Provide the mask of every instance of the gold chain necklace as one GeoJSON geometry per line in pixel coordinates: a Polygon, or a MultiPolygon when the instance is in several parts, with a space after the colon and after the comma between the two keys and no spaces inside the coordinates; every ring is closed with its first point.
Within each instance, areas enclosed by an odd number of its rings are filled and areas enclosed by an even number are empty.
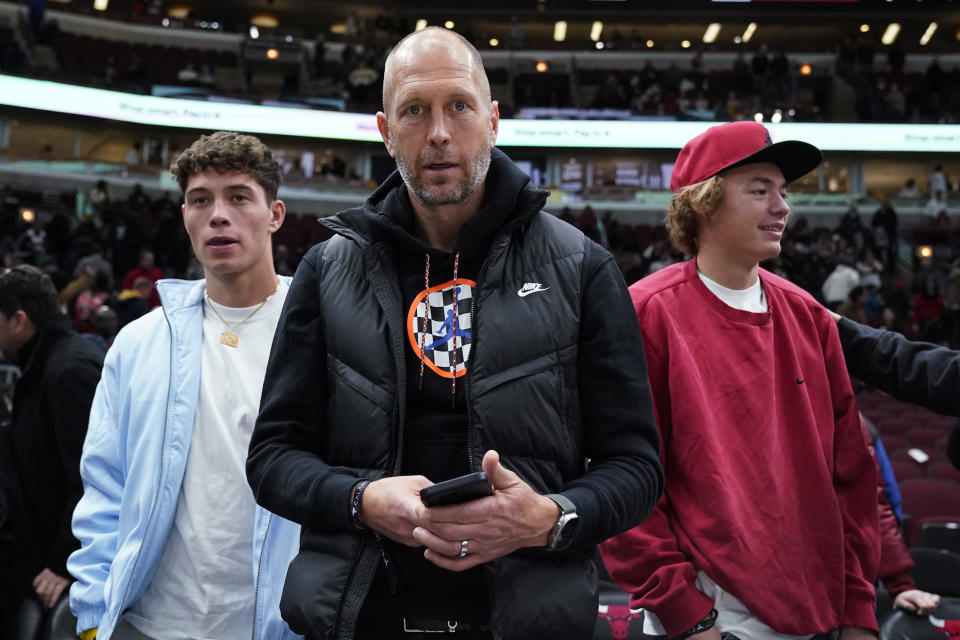
{"type": "Polygon", "coordinates": [[[239,336],[233,331],[246,322],[264,306],[276,293],[279,290],[280,282],[279,278],[275,290],[244,318],[231,326],[222,316],[217,310],[213,304],[206,290],[204,294],[210,308],[226,327],[225,331],[221,332],[220,337],[220,343],[227,346],[238,348],[239,336]]]}

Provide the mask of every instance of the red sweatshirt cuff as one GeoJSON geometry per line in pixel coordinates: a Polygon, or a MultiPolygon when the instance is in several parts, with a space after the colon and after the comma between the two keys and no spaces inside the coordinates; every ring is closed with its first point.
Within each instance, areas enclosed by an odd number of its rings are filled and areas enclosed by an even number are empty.
{"type": "Polygon", "coordinates": [[[890,576],[880,577],[888,592],[891,601],[895,600],[898,595],[903,592],[915,588],[915,583],[906,571],[890,576]]]}
{"type": "Polygon", "coordinates": [[[658,618],[670,637],[679,635],[690,629],[707,616],[714,607],[714,601],[698,590],[694,584],[684,584],[678,590],[671,589],[669,598],[648,607],[658,618]]]}
{"type": "Polygon", "coordinates": [[[846,606],[842,622],[842,626],[855,626],[871,630],[875,632],[879,630],[876,617],[876,602],[875,598],[862,599],[857,597],[860,594],[853,594],[848,590],[846,606]]]}

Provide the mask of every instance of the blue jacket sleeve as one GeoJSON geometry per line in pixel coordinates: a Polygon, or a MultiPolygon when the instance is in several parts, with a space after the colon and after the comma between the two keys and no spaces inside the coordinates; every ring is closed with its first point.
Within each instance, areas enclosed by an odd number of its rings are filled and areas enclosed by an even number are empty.
{"type": "Polygon", "coordinates": [[[74,511],[72,523],[73,533],[82,546],[67,559],[67,568],[76,580],[70,588],[70,609],[78,619],[77,632],[99,626],[106,609],[104,588],[117,548],[119,513],[123,486],[122,439],[119,433],[119,417],[116,408],[116,350],[110,350],[104,363],[103,373],[95,394],[86,437],[80,462],[80,471],[84,492],[74,511]]]}
{"type": "Polygon", "coordinates": [[[896,479],[889,458],[881,441],[878,438],[874,443],[874,451],[881,474],[884,485],[884,493],[893,512],[898,522],[902,522],[903,518],[902,509],[902,500],[898,488],[896,479]]]}

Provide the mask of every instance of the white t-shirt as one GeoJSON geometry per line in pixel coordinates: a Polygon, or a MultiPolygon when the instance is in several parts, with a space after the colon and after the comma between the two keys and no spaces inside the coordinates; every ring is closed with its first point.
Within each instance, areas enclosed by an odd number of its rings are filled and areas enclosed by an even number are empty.
{"type": "Polygon", "coordinates": [[[759,277],[753,285],[744,290],[731,289],[716,282],[698,271],[699,278],[709,290],[722,301],[729,306],[736,309],[757,313],[762,313],[768,311],[768,306],[759,277]]]}
{"type": "MultiPolygon", "coordinates": [[[[201,380],[190,450],[173,525],[153,578],[140,599],[126,612],[125,619],[142,633],[158,640],[234,640],[250,637],[254,618],[253,525],[256,505],[245,475],[247,452],[258,411],[267,360],[288,287],[283,282],[267,303],[244,323],[232,331],[240,338],[236,348],[219,343],[225,325],[204,303],[201,380]]],[[[257,308],[230,308],[211,302],[231,326],[257,308]]]]}
{"type": "MultiPolygon", "coordinates": [[[[717,585],[702,571],[697,571],[696,586],[701,593],[714,600],[714,607],[718,613],[716,624],[717,629],[724,633],[732,633],[742,640],[808,640],[810,635],[797,636],[780,633],[773,630],[750,613],[741,601],[717,585]]],[[[652,612],[645,611],[643,633],[666,636],[666,632],[659,620],[652,612]]]]}

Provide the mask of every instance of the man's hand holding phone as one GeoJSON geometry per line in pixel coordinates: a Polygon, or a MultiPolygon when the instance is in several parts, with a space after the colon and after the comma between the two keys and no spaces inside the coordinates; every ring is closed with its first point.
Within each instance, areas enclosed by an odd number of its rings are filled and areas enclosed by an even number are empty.
{"type": "Polygon", "coordinates": [[[418,526],[413,531],[413,538],[426,548],[425,557],[436,565],[452,571],[462,571],[503,556],[523,547],[541,547],[547,544],[547,537],[560,515],[559,508],[552,500],[535,492],[515,474],[502,466],[496,451],[488,451],[483,458],[482,467],[494,489],[493,495],[476,499],[460,504],[422,508],[418,526]]]}
{"type": "Polygon", "coordinates": [[[366,526],[397,542],[414,548],[422,545],[414,536],[413,531],[420,525],[422,512],[426,510],[419,497],[420,490],[433,484],[426,478],[418,474],[417,476],[400,476],[384,478],[370,483],[363,494],[362,508],[360,512],[360,521],[366,526]]]}

